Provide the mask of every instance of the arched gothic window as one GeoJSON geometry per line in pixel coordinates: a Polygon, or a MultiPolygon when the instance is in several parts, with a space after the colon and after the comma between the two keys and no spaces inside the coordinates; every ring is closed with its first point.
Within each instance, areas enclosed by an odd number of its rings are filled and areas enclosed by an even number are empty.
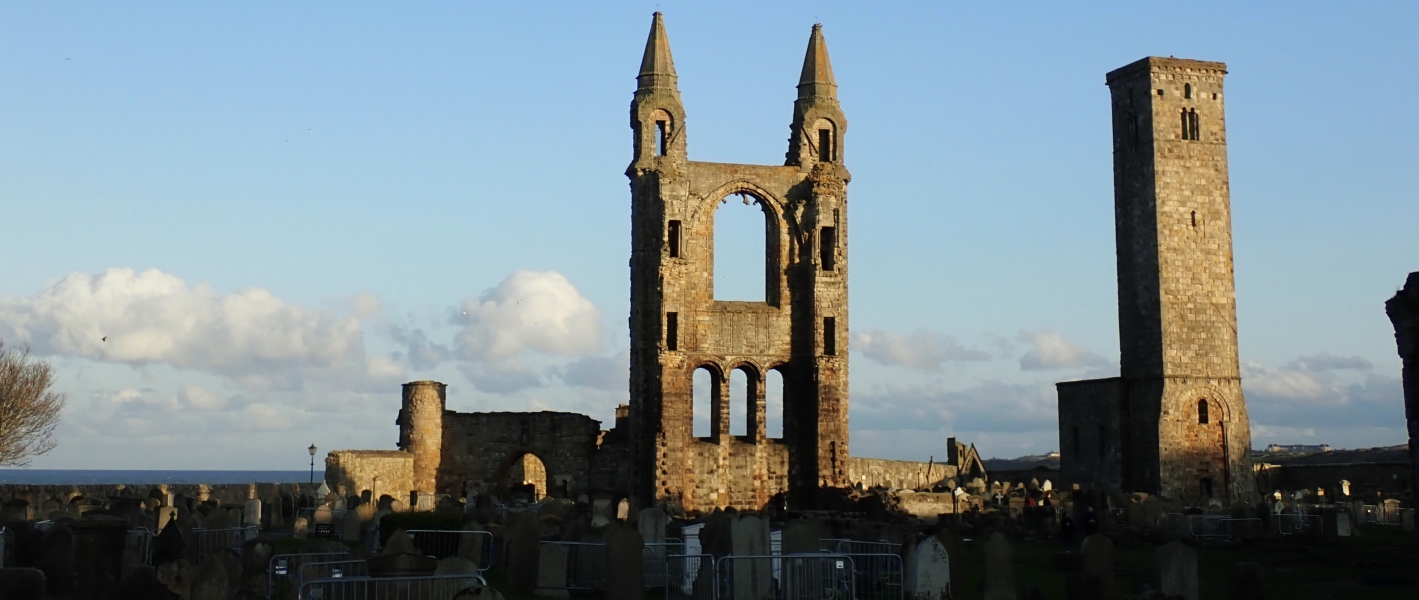
{"type": "Polygon", "coordinates": [[[1209,407],[1206,399],[1199,399],[1198,404],[1198,424],[1209,424],[1209,407]]]}

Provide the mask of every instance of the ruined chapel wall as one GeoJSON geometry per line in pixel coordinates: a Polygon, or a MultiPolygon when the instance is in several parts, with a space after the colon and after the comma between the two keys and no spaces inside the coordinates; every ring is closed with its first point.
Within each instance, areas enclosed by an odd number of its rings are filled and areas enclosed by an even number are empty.
{"type": "Polygon", "coordinates": [[[333,491],[344,485],[347,494],[358,495],[368,489],[375,498],[385,494],[408,503],[411,490],[415,489],[413,480],[414,468],[414,454],[402,451],[354,450],[331,451],[326,457],[325,480],[333,491]]]}
{"type": "Polygon", "coordinates": [[[438,472],[438,489],[442,493],[461,494],[467,483],[488,486],[508,485],[515,464],[526,454],[532,454],[542,461],[546,474],[546,489],[556,491],[564,487],[573,495],[589,491],[592,459],[600,432],[600,423],[584,414],[544,411],[538,412],[444,413],[442,439],[442,458],[438,472]]]}
{"type": "Polygon", "coordinates": [[[1122,421],[1122,406],[1125,401],[1123,382],[1117,378],[1057,383],[1059,440],[1061,451],[1061,476],[1063,483],[1106,489],[1121,489],[1125,487],[1121,457],[1132,449],[1124,447],[1124,441],[1120,435],[1124,425],[1122,421]]]}
{"type": "MultiPolygon", "coordinates": [[[[902,489],[931,489],[936,485],[957,476],[957,466],[938,462],[923,462],[852,457],[847,461],[848,469],[848,477],[852,484],[861,484],[868,488],[880,486],[902,489]]],[[[958,486],[968,482],[957,481],[958,486]]]]}

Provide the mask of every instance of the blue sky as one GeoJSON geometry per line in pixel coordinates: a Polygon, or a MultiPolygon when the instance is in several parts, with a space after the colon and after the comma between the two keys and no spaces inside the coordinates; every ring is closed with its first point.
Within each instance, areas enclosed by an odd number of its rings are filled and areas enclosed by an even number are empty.
{"type": "MultiPolygon", "coordinates": [[[[1404,442],[1398,359],[1382,304],[1419,265],[1416,90],[1419,10],[1413,3],[1159,3],[1023,4],[661,3],[255,4],[225,6],[10,3],[0,8],[0,228],[7,250],[0,264],[0,337],[54,360],[69,401],[56,450],[33,464],[45,468],[303,468],[306,448],[391,448],[400,381],[435,378],[450,384],[450,407],[459,410],[577,410],[609,423],[625,392],[630,133],[627,110],[652,11],[664,11],[686,109],[691,159],[781,164],[798,74],[811,24],[823,23],[849,126],[844,149],[850,171],[853,453],[890,458],[941,456],[947,435],[974,441],[986,456],[1010,456],[1056,449],[1053,382],[1115,373],[1117,362],[1109,108],[1103,73],[1149,54],[1225,61],[1240,347],[1255,446],[1275,441],[1356,447],[1404,442]]],[[[753,222],[740,219],[720,247],[750,241],[753,222]]],[[[744,252],[720,263],[754,263],[744,252]]]]}

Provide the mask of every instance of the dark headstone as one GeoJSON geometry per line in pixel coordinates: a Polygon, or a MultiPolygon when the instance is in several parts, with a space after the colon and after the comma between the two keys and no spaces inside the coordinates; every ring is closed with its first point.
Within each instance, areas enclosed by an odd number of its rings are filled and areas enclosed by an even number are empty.
{"type": "Polygon", "coordinates": [[[100,600],[115,598],[123,573],[123,558],[129,526],[127,522],[116,518],[103,518],[91,520],[87,518],[78,522],[72,527],[73,569],[75,581],[74,597],[89,600],[100,600]]]}
{"type": "Polygon", "coordinates": [[[536,589],[540,559],[541,529],[536,513],[528,511],[515,514],[513,525],[506,532],[508,548],[506,568],[509,588],[522,592],[530,592],[536,589]]]}
{"type": "Polygon", "coordinates": [[[606,543],[607,585],[605,600],[643,600],[645,593],[644,565],[642,558],[644,543],[642,536],[634,528],[621,527],[609,535],[606,543]]]}
{"type": "Polygon", "coordinates": [[[45,573],[39,569],[31,568],[0,568],[0,598],[7,600],[44,600],[46,581],[45,573]]]}

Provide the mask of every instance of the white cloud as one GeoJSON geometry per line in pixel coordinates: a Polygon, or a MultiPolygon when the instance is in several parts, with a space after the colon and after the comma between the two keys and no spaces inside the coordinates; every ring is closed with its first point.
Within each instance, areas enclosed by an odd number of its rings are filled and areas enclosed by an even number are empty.
{"type": "Polygon", "coordinates": [[[485,392],[499,394],[507,394],[541,386],[542,382],[541,378],[525,365],[511,360],[489,362],[470,362],[459,365],[459,369],[476,388],[485,392]]]}
{"type": "Polygon", "coordinates": [[[1371,362],[1359,356],[1343,357],[1337,357],[1324,352],[1317,355],[1300,357],[1288,364],[1287,369],[1310,371],[1353,370],[1370,370],[1373,366],[1371,362]]]}
{"type": "Polygon", "coordinates": [[[868,358],[883,365],[904,367],[922,371],[938,371],[946,361],[970,361],[989,360],[990,354],[965,347],[952,336],[935,334],[922,329],[906,336],[879,330],[870,330],[855,334],[852,347],[868,358]]]}
{"type": "Polygon", "coordinates": [[[561,366],[556,371],[563,381],[569,385],[608,391],[627,393],[629,382],[629,350],[624,350],[610,357],[596,356],[587,356],[561,366]]]}
{"type": "Polygon", "coordinates": [[[517,271],[476,299],[465,300],[453,321],[464,328],[457,336],[458,352],[464,359],[474,361],[494,361],[509,358],[525,351],[557,355],[580,355],[595,351],[602,342],[601,312],[563,276],[556,272],[517,271]]]}
{"type": "Polygon", "coordinates": [[[1019,338],[1031,345],[1031,349],[1019,359],[1022,370],[1044,370],[1107,366],[1110,362],[1103,357],[1066,339],[1057,333],[1049,330],[1042,330],[1035,332],[1022,332],[1019,338]]]}
{"type": "MultiPolygon", "coordinates": [[[[138,367],[160,364],[218,374],[239,386],[255,389],[296,389],[310,376],[353,384],[368,383],[375,366],[381,375],[398,377],[386,365],[366,358],[360,320],[286,303],[265,289],[251,288],[222,296],[205,283],[189,287],[183,280],[155,269],[138,273],[131,269],[113,268],[98,274],[75,273],[51,283],[34,296],[0,299],[0,338],[31,345],[38,354],[71,356],[138,367]]],[[[370,297],[357,302],[370,310],[370,297]]]]}

